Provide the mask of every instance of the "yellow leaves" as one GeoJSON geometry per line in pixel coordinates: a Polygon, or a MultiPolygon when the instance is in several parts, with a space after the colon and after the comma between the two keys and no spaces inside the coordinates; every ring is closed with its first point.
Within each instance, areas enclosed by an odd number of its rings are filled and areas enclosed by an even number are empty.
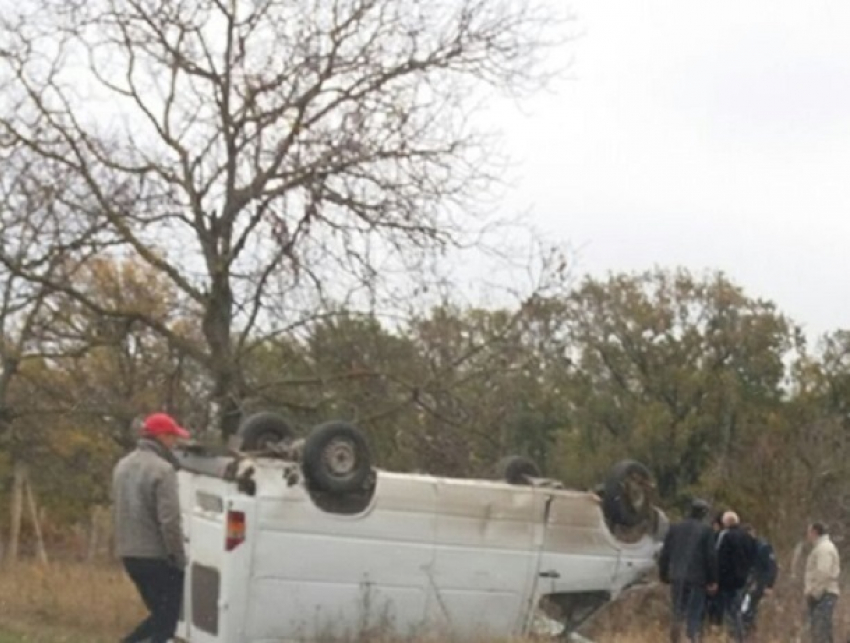
{"type": "Polygon", "coordinates": [[[91,430],[91,426],[79,425],[75,427],[65,427],[61,430],[51,432],[51,450],[59,457],[67,459],[79,452],[98,453],[105,454],[108,450],[104,446],[105,441],[102,436],[91,430]]]}
{"type": "Polygon", "coordinates": [[[163,274],[140,259],[135,257],[120,259],[109,257],[101,257],[89,261],[81,270],[77,277],[85,284],[85,291],[107,309],[127,314],[142,314],[165,320],[173,313],[177,299],[176,290],[163,274]]]}
{"type": "Polygon", "coordinates": [[[135,255],[121,257],[103,254],[75,266],[68,272],[74,287],[88,302],[84,305],[76,298],[59,295],[52,299],[49,313],[45,313],[44,325],[58,338],[84,340],[101,344],[118,341],[129,333],[144,331],[152,324],[168,329],[172,326],[178,326],[180,336],[198,336],[196,316],[180,308],[180,291],[165,274],[154,268],[143,259],[135,255]],[[144,318],[148,323],[144,325],[135,322],[144,318]]]}

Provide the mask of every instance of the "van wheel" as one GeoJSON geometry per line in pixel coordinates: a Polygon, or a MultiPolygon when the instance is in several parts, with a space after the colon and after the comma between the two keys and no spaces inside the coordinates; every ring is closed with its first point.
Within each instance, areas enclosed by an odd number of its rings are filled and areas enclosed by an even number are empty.
{"type": "Polygon", "coordinates": [[[345,422],[330,422],[314,428],[305,441],[303,452],[303,468],[306,479],[315,489],[333,493],[345,493],[357,490],[362,490],[371,472],[371,456],[365,436],[359,429],[345,422]]]}
{"type": "Polygon", "coordinates": [[[240,441],[240,451],[262,451],[273,445],[288,442],[294,437],[291,427],[280,415],[270,412],[258,412],[247,417],[240,425],[236,434],[240,441]]]}
{"type": "Polygon", "coordinates": [[[652,520],[655,512],[653,503],[655,488],[651,473],[645,466],[635,461],[627,460],[618,463],[611,469],[605,482],[604,493],[602,500],[603,512],[608,521],[617,526],[631,528],[652,520]]]}
{"type": "Polygon", "coordinates": [[[541,477],[540,471],[536,463],[527,457],[514,455],[502,458],[497,465],[497,474],[499,478],[504,480],[510,484],[519,485],[529,484],[529,478],[537,477],[541,477]]]}

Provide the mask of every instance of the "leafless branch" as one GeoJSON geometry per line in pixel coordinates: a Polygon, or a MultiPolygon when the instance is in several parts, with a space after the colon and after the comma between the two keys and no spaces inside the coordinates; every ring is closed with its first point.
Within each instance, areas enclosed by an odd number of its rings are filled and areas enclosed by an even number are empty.
{"type": "MultiPolygon", "coordinates": [[[[110,232],[202,309],[205,359],[217,384],[215,395],[226,406],[243,394],[240,357],[257,325],[270,326],[267,303],[276,273],[288,272],[298,290],[325,286],[329,273],[313,259],[318,255],[352,267],[355,279],[374,287],[382,278],[377,266],[391,255],[403,258],[400,264],[459,243],[482,223],[473,206],[476,193],[494,179],[484,138],[468,119],[473,108],[487,92],[533,90],[547,78],[540,55],[557,41],[555,23],[537,0],[441,0],[425,5],[405,0],[261,0],[253,3],[88,0],[34,0],[0,19],[0,84],[12,108],[0,110],[0,139],[75,175],[74,195],[110,232]]],[[[71,283],[61,282],[26,264],[16,273],[44,287],[49,286],[101,315],[119,314],[99,308],[71,283]]],[[[150,315],[123,315],[182,343],[150,315]]],[[[330,294],[338,298],[351,283],[340,283],[330,294]]]]}

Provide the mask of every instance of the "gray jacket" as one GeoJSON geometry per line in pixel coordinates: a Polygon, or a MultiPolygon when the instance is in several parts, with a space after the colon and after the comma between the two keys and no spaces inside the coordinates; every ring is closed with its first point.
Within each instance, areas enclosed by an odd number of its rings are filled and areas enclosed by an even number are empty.
{"type": "Polygon", "coordinates": [[[177,486],[176,458],[166,447],[154,439],[142,438],[133,452],[121,459],[114,469],[112,490],[114,513],[116,554],[120,557],[131,557],[165,559],[182,569],[186,563],[177,486]]]}

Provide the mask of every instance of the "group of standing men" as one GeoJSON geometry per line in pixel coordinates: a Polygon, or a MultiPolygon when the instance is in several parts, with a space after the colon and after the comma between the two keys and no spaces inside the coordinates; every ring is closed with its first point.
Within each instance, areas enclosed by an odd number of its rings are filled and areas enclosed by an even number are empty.
{"type": "MultiPolygon", "coordinates": [[[[659,571],[662,582],[670,585],[673,611],[671,642],[678,643],[681,639],[683,626],[689,641],[700,641],[704,620],[726,626],[733,641],[741,643],[754,631],[759,604],[763,597],[771,595],[778,575],[778,568],[772,545],[758,537],[753,527],[743,527],[736,512],[727,511],[716,518],[711,526],[707,523],[710,507],[704,500],[694,500],[688,518],[671,526],[666,536],[659,558],[659,571]]],[[[807,536],[813,547],[807,562],[804,590],[807,602],[813,643],[832,643],[832,617],[838,594],[839,558],[835,547],[821,522],[809,526],[807,536]]]]}

